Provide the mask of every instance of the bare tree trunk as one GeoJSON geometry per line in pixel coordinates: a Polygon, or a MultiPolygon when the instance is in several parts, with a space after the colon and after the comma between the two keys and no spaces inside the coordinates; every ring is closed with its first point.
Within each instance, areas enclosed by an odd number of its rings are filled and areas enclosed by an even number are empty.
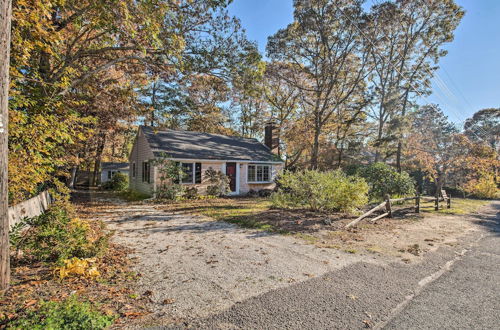
{"type": "MultiPolygon", "coordinates": [[[[402,167],[401,163],[402,155],[402,144],[403,134],[401,131],[398,137],[397,157],[396,162],[397,170],[400,174],[402,171],[402,167]]],[[[403,102],[402,111],[402,117],[403,119],[406,113],[407,102],[408,104],[409,89],[407,89],[405,95],[404,104],[403,102]]]]}
{"type": "Polygon", "coordinates": [[[443,173],[438,172],[438,175],[436,180],[435,181],[436,192],[435,193],[436,196],[440,196],[439,195],[444,185],[445,181],[445,174],[443,173]]]}
{"type": "Polygon", "coordinates": [[[76,165],[72,167],[71,171],[71,175],[68,183],[68,187],[71,189],[73,189],[75,185],[76,175],[78,167],[77,165],[76,165]]]}
{"type": "Polygon", "coordinates": [[[92,186],[95,186],[99,184],[98,175],[101,166],[101,162],[102,154],[104,150],[106,139],[106,133],[104,132],[99,133],[98,146],[96,152],[96,156],[94,165],[94,169],[92,179],[92,186]]]}
{"type": "Polygon", "coordinates": [[[319,138],[321,131],[321,126],[319,118],[316,118],[315,121],[314,135],[314,139],[311,157],[310,167],[314,170],[318,169],[319,146],[319,138]]]}
{"type": "Polygon", "coordinates": [[[318,169],[318,165],[319,147],[319,131],[317,130],[315,130],[314,135],[314,141],[312,151],[310,167],[314,170],[318,169]]]}
{"type": "Polygon", "coordinates": [[[376,149],[375,159],[375,163],[379,162],[381,153],[380,148],[381,148],[380,144],[382,139],[383,133],[384,123],[382,117],[379,120],[378,133],[377,137],[377,141],[379,144],[376,149]]]}
{"type": "Polygon", "coordinates": [[[396,161],[396,165],[398,173],[402,173],[401,159],[402,149],[402,144],[401,137],[398,142],[397,150],[396,161]]]}
{"type": "Polygon", "coordinates": [[[0,0],[0,292],[8,289],[10,280],[9,232],[8,201],[8,103],[9,81],[10,47],[11,23],[11,0],[0,0]]]}

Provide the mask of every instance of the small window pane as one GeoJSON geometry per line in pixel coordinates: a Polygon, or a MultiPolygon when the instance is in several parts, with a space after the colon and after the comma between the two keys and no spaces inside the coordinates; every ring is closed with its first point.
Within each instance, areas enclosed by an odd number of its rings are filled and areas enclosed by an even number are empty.
{"type": "Polygon", "coordinates": [[[182,166],[183,174],[182,183],[193,183],[193,164],[191,163],[183,163],[182,166]]]}
{"type": "Polygon", "coordinates": [[[249,165],[248,168],[248,181],[250,182],[254,182],[255,180],[255,173],[256,175],[255,166],[253,165],[249,165]]]}
{"type": "Polygon", "coordinates": [[[195,166],[195,183],[198,184],[202,183],[202,164],[200,163],[196,163],[195,166]]]}
{"type": "Polygon", "coordinates": [[[263,181],[263,166],[257,166],[257,181],[259,182],[263,181]]]}
{"type": "Polygon", "coordinates": [[[270,166],[263,166],[263,181],[270,181],[270,166]]]}

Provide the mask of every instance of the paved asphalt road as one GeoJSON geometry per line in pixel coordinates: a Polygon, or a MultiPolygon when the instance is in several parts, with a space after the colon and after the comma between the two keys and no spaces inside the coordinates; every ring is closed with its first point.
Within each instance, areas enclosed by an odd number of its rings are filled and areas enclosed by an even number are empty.
{"type": "Polygon", "coordinates": [[[394,319],[389,322],[386,328],[391,329],[500,329],[500,229],[498,216],[497,221],[489,226],[490,231],[472,249],[453,265],[451,271],[447,272],[437,280],[423,289],[394,319]]]}
{"type": "Polygon", "coordinates": [[[412,265],[392,264],[388,266],[366,263],[358,263],[314,279],[281,289],[271,291],[264,294],[244,301],[221,313],[206,319],[186,323],[181,327],[235,329],[357,329],[368,328],[405,329],[500,329],[500,219],[499,215],[500,203],[496,202],[480,220],[485,230],[461,242],[459,246],[439,250],[428,257],[424,262],[412,265]]]}

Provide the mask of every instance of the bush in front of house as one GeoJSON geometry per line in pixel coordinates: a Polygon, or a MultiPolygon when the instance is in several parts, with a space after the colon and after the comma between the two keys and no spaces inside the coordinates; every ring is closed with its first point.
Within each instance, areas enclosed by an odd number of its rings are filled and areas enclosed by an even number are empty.
{"type": "Polygon", "coordinates": [[[183,198],[188,199],[194,199],[198,198],[198,189],[195,187],[188,187],[190,188],[186,188],[184,192],[183,198]]]}
{"type": "Polygon", "coordinates": [[[173,183],[162,183],[157,187],[156,194],[156,199],[165,200],[169,200],[174,201],[179,199],[182,198],[185,192],[185,187],[179,184],[173,183]]]}
{"type": "Polygon", "coordinates": [[[123,173],[115,173],[112,178],[112,179],[106,182],[102,185],[102,188],[106,190],[120,191],[124,191],[128,188],[129,184],[129,177],[123,173]]]}
{"type": "Polygon", "coordinates": [[[63,202],[56,202],[44,213],[38,216],[24,219],[13,227],[10,234],[10,240],[13,248],[22,251],[25,257],[36,261],[59,262],[73,257],[84,258],[88,258],[98,256],[105,252],[108,243],[109,235],[104,233],[104,224],[96,222],[92,224],[78,219],[72,216],[71,206],[63,202]]]}
{"type": "Polygon", "coordinates": [[[121,191],[119,195],[123,198],[128,201],[141,201],[150,198],[150,195],[131,189],[126,189],[128,190],[121,191]]]}
{"type": "Polygon", "coordinates": [[[359,176],[365,179],[369,186],[369,194],[370,200],[380,200],[384,198],[385,194],[389,194],[392,197],[398,197],[415,195],[416,191],[415,188],[415,182],[407,172],[398,173],[394,168],[386,164],[378,162],[367,166],[359,166],[355,172],[355,175],[359,176]]]}
{"type": "Polygon", "coordinates": [[[368,186],[364,179],[356,176],[348,176],[340,170],[324,172],[313,170],[298,172],[287,172],[282,174],[278,180],[279,190],[271,195],[273,206],[280,208],[306,208],[316,211],[329,211],[351,213],[364,206],[368,201],[368,186]]]}
{"type": "Polygon", "coordinates": [[[114,317],[103,314],[96,310],[94,306],[87,302],[80,302],[73,296],[59,302],[43,302],[38,310],[29,310],[24,317],[17,319],[7,325],[9,329],[76,329],[104,329],[113,324],[114,317]]]}
{"type": "Polygon", "coordinates": [[[168,154],[162,153],[159,157],[152,161],[152,163],[158,170],[158,174],[159,184],[157,185],[155,193],[156,199],[170,200],[174,201],[185,197],[186,192],[186,188],[178,182],[185,175],[182,170],[180,163],[170,160],[168,154]]]}
{"type": "Polygon", "coordinates": [[[217,171],[210,167],[205,172],[205,176],[208,180],[209,184],[207,187],[207,195],[212,196],[218,197],[222,197],[228,195],[230,191],[230,178],[220,171],[217,171]]]}

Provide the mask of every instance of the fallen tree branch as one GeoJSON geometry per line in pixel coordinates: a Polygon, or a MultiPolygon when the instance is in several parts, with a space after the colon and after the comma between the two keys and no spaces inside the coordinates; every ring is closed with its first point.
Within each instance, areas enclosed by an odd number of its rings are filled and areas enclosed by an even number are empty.
{"type": "Polygon", "coordinates": [[[355,225],[360,221],[369,215],[373,213],[381,208],[386,206],[386,201],[385,201],[374,208],[362,215],[353,221],[348,224],[347,224],[345,228],[348,228],[355,225]]]}
{"type": "Polygon", "coordinates": [[[373,223],[380,219],[389,215],[389,213],[387,212],[383,214],[378,216],[376,218],[369,220],[373,223]]]}

